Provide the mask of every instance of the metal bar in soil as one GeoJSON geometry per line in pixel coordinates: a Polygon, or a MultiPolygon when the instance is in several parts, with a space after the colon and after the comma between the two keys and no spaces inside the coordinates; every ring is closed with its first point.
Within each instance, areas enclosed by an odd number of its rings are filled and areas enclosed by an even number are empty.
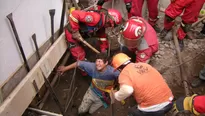
{"type": "Polygon", "coordinates": [[[40,54],[37,42],[36,38],[36,34],[35,33],[32,35],[32,39],[34,43],[36,51],[37,56],[40,61],[41,56],[40,55],[40,54]]]}
{"type": "Polygon", "coordinates": [[[68,103],[67,105],[66,103],[65,112],[66,112],[72,100],[77,89],[77,87],[76,87],[68,103]]]}
{"type": "Polygon", "coordinates": [[[50,11],[49,9],[49,12],[51,20],[51,42],[53,45],[54,41],[54,21],[55,9],[51,9],[50,11]]]}
{"type": "MultiPolygon", "coordinates": [[[[42,101],[39,106],[39,107],[41,110],[43,106],[47,99],[50,92],[48,89],[43,97],[42,101]]],[[[65,57],[60,65],[65,65],[67,61],[70,56],[70,52],[67,52],[65,56],[65,57]]],[[[51,83],[52,88],[54,86],[56,82],[59,77],[58,73],[57,75],[56,73],[51,83]]]]}
{"type": "Polygon", "coordinates": [[[64,115],[62,116],[66,116],[62,106],[59,100],[56,95],[56,94],[53,89],[49,81],[45,76],[43,72],[42,73],[43,77],[45,81],[45,83],[47,87],[51,94],[51,95],[58,106],[60,110],[60,112],[64,115]]]}
{"type": "Polygon", "coordinates": [[[25,53],[22,46],[21,41],[20,41],[18,33],[16,29],[16,26],[15,26],[12,14],[11,12],[10,14],[6,16],[8,18],[12,28],[14,35],[18,45],[20,51],[25,64],[26,69],[29,73],[30,70],[27,59],[26,58],[25,53]]]}
{"type": "Polygon", "coordinates": [[[61,15],[61,19],[59,33],[59,37],[63,32],[64,25],[65,13],[67,9],[66,8],[66,0],[63,0],[63,5],[61,15]]]}
{"type": "Polygon", "coordinates": [[[50,112],[38,109],[29,107],[26,109],[33,111],[34,111],[41,114],[51,116],[62,116],[62,115],[50,112]]]}

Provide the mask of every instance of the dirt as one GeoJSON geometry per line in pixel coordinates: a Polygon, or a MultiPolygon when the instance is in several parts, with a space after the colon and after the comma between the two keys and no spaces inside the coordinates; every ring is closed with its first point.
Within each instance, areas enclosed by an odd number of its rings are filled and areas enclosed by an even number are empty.
{"type": "MultiPolygon", "coordinates": [[[[165,41],[159,38],[159,44],[160,42],[159,50],[153,57],[150,64],[154,67],[161,73],[168,84],[172,90],[175,97],[175,99],[181,96],[185,95],[183,86],[180,75],[180,71],[179,64],[176,53],[176,48],[172,40],[170,41],[165,41]]],[[[194,78],[194,76],[198,76],[199,71],[202,69],[205,63],[205,52],[201,52],[205,49],[204,43],[205,45],[205,39],[196,39],[192,40],[188,39],[185,39],[185,48],[181,54],[183,59],[185,71],[184,73],[188,79],[189,90],[192,95],[193,93],[200,94],[205,94],[205,85],[198,88],[191,88],[190,84],[194,78]]],[[[81,102],[86,91],[89,86],[91,81],[91,77],[83,77],[78,69],[75,78],[75,82],[74,87],[77,87],[77,90],[69,107],[66,114],[70,116],[77,116],[77,109],[81,102]]],[[[66,72],[63,76],[60,77],[54,88],[57,95],[63,107],[65,107],[66,102],[68,96],[71,96],[71,92],[69,90],[70,85],[72,78],[74,70],[71,70],[66,72]]],[[[124,105],[117,103],[110,107],[106,109],[102,107],[92,115],[95,116],[112,116],[112,110],[115,116],[126,116],[128,108],[133,106],[136,104],[134,99],[131,97],[126,100],[126,104],[124,105]]],[[[48,99],[43,108],[43,110],[59,113],[61,112],[50,95],[48,99]]],[[[86,52],[88,54],[87,56],[88,60],[94,61],[94,55],[88,48],[86,52]]],[[[159,26],[162,30],[163,24],[163,14],[161,14],[158,23],[159,26]]],[[[66,65],[70,64],[74,61],[71,56],[66,65]]],[[[199,25],[195,30],[199,31],[202,25],[199,25]]]]}

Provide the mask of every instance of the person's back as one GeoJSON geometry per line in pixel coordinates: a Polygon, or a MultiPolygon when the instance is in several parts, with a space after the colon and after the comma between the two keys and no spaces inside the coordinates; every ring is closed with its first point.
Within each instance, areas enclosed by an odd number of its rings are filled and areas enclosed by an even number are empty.
{"type": "Polygon", "coordinates": [[[173,97],[172,93],[170,89],[161,75],[158,71],[148,64],[144,63],[130,63],[124,68],[120,74],[119,83],[122,84],[124,83],[125,84],[133,87],[134,91],[133,94],[135,98],[138,103],[140,108],[144,108],[162,103],[166,102],[173,99],[173,97]]]}

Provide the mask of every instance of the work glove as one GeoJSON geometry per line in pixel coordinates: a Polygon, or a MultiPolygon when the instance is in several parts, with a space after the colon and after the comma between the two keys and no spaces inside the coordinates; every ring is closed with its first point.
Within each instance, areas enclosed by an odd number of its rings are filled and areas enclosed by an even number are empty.
{"type": "Polygon", "coordinates": [[[129,2],[125,4],[126,6],[126,10],[127,8],[128,14],[130,12],[132,7],[132,3],[130,2],[129,2]]]}

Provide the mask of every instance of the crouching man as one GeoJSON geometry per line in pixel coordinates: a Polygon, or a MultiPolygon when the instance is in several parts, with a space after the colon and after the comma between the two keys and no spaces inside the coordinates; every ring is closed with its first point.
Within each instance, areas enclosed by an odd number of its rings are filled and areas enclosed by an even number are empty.
{"type": "Polygon", "coordinates": [[[115,98],[117,101],[121,101],[125,99],[133,94],[134,97],[138,104],[136,107],[134,107],[128,112],[129,116],[162,116],[166,113],[172,108],[172,104],[173,96],[171,91],[167,84],[160,73],[155,69],[153,67],[146,63],[132,63],[127,55],[123,53],[119,53],[114,56],[112,62],[113,67],[121,72],[119,76],[119,81],[120,87],[119,91],[116,91],[112,90],[111,92],[111,96],[112,102],[115,98]]]}

